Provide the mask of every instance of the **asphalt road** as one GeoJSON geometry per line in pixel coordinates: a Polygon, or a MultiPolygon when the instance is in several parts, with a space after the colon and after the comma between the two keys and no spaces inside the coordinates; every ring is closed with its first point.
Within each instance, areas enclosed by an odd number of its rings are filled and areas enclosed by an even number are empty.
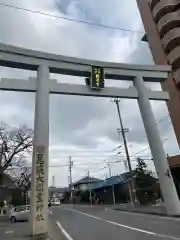
{"type": "Polygon", "coordinates": [[[146,215],[134,213],[115,211],[117,210],[106,209],[102,206],[98,206],[94,207],[78,205],[63,205],[58,207],[52,207],[52,217],[56,222],[56,223],[68,240],[111,240],[135,240],[139,239],[148,240],[160,240],[158,239],[167,240],[180,240],[180,219],[164,217],[159,217],[151,215],[146,215]]]}
{"type": "Polygon", "coordinates": [[[28,228],[28,223],[26,222],[21,222],[13,224],[12,224],[8,221],[4,221],[6,222],[0,222],[0,239],[5,240],[10,240],[14,239],[23,240],[25,239],[26,232],[28,228]]]}
{"type": "MultiPolygon", "coordinates": [[[[30,236],[30,232],[29,223],[28,221],[22,222],[10,223],[9,219],[7,218],[8,219],[4,221],[0,221],[0,240],[28,240],[32,239],[30,236]]],[[[49,215],[48,226],[48,233],[47,240],[67,240],[67,239],[62,233],[58,227],[57,223],[56,225],[53,218],[52,220],[52,214],[49,215]]]]}

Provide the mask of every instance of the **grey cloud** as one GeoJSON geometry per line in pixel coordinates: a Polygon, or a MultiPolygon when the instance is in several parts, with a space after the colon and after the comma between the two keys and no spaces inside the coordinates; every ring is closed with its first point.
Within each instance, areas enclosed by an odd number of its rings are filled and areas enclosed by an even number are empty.
{"type": "Polygon", "coordinates": [[[98,0],[100,1],[92,0],[85,0],[87,1],[79,0],[80,1],[72,0],[65,1],[59,0],[55,0],[56,4],[59,9],[59,11],[71,16],[76,17],[78,17],[83,20],[96,22],[97,23],[105,24],[107,25],[126,28],[130,28],[133,26],[134,22],[130,21],[129,20],[129,12],[131,12],[131,17],[135,17],[134,18],[135,21],[139,21],[140,20],[140,16],[138,14],[138,10],[136,6],[136,1],[134,0],[127,0],[122,2],[114,0],[110,1],[106,0],[98,0]],[[110,9],[114,9],[111,12],[110,9]]]}
{"type": "MultiPolygon", "coordinates": [[[[51,112],[51,116],[52,122],[51,124],[52,128],[51,128],[56,140],[68,142],[72,144],[83,145],[95,145],[96,141],[93,136],[91,136],[86,132],[86,128],[91,120],[94,119],[101,122],[105,118],[107,113],[107,109],[106,100],[97,99],[93,98],[80,97],[64,96],[52,96],[51,112]]],[[[97,128],[94,125],[93,128],[97,128]]],[[[96,125],[96,120],[95,123],[96,125]]]]}
{"type": "Polygon", "coordinates": [[[154,63],[152,56],[152,55],[149,48],[148,43],[144,42],[143,42],[139,39],[137,43],[136,49],[129,55],[128,60],[129,62],[134,64],[153,65],[154,63]]]}
{"type": "MultiPolygon", "coordinates": [[[[77,24],[71,22],[44,17],[39,15],[6,8],[0,8],[0,22],[1,42],[44,51],[72,56],[110,61],[118,61],[136,63],[152,64],[152,59],[146,44],[138,42],[141,36],[137,34],[134,34],[77,24]],[[132,53],[133,49],[137,50],[132,53]]],[[[119,125],[117,114],[115,106],[109,102],[109,99],[100,99],[66,96],[50,96],[50,102],[51,144],[64,145],[72,145],[77,147],[90,148],[95,148],[101,143],[102,139],[108,138],[103,143],[105,147],[107,142],[114,147],[119,141],[116,129],[119,125]]],[[[78,17],[85,20],[126,28],[137,29],[141,22],[136,6],[135,0],[117,1],[111,1],[105,0],[97,1],[93,0],[83,1],[63,1],[63,7],[61,0],[59,9],[56,8],[55,1],[51,0],[35,0],[23,2],[19,0],[15,4],[30,8],[57,14],[66,14],[72,18],[78,17]],[[131,20],[127,13],[130,9],[131,20]]],[[[3,92],[0,97],[1,118],[10,123],[22,124],[26,123],[33,127],[34,105],[34,95],[23,94],[8,92],[3,92]]],[[[141,146],[146,144],[146,140],[141,119],[137,105],[135,102],[122,101],[122,111],[124,126],[133,130],[128,135],[128,142],[139,143],[141,146]]],[[[21,72],[18,70],[0,69],[3,76],[12,77],[25,78],[35,74],[30,72],[21,72]]],[[[67,172],[61,170],[61,174],[58,185],[64,185],[67,181],[67,172]]],[[[165,112],[164,108],[159,108],[156,112],[157,118],[163,116],[165,112]]],[[[58,176],[60,169],[50,170],[50,180],[53,173],[58,176]]],[[[162,133],[169,135],[170,133],[166,126],[163,125],[162,133]]],[[[58,76],[59,81],[63,80],[62,76],[58,76]]],[[[5,1],[9,4],[13,1],[5,1]]],[[[122,84],[118,82],[118,87],[122,84]]],[[[76,177],[79,176],[78,170],[76,177]]]]}
{"type": "MultiPolygon", "coordinates": [[[[112,141],[117,142],[118,140],[117,128],[119,127],[119,122],[117,112],[115,106],[110,107],[106,103],[107,108],[109,111],[109,115],[105,114],[104,118],[99,119],[95,117],[89,124],[84,126],[84,128],[80,129],[80,134],[82,141],[88,136],[89,139],[93,138],[97,139],[99,135],[100,136],[105,136],[109,137],[112,141]]],[[[125,128],[129,128],[129,133],[127,133],[128,141],[136,143],[140,143],[142,144],[147,141],[146,135],[139,109],[137,102],[132,100],[126,101],[124,100],[122,104],[120,104],[121,112],[122,112],[123,124],[125,128]]],[[[170,123],[168,118],[162,121],[158,126],[160,133],[163,139],[173,134],[172,127],[170,123]]],[[[168,113],[165,104],[156,103],[156,108],[153,107],[153,112],[157,121],[169,114],[168,113]]],[[[75,134],[75,138],[77,138],[76,133],[75,134]]]]}

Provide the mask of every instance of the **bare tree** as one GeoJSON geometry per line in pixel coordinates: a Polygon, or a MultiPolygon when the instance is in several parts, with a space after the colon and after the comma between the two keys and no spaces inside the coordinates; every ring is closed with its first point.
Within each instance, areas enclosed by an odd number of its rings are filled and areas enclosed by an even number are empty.
{"type": "Polygon", "coordinates": [[[13,167],[8,170],[6,170],[6,174],[7,172],[9,176],[10,176],[12,181],[10,182],[9,187],[25,189],[28,189],[30,186],[32,171],[32,167],[28,165],[26,161],[22,161],[21,166],[13,167]]]}
{"type": "MultiPolygon", "coordinates": [[[[18,127],[13,127],[3,123],[1,123],[0,126],[0,186],[2,183],[5,172],[8,172],[13,169],[14,166],[18,168],[19,166],[18,172],[20,169],[20,171],[22,175],[20,176],[25,176],[25,180],[29,174],[29,170],[28,166],[24,166],[24,161],[22,161],[27,155],[28,154],[32,152],[33,131],[27,127],[26,126],[18,127]]],[[[22,177],[21,180],[22,182],[22,177]]]]}

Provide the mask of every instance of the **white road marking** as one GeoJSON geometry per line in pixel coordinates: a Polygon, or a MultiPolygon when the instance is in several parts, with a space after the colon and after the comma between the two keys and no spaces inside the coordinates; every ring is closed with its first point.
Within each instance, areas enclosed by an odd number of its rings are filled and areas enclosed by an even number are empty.
{"type": "Polygon", "coordinates": [[[6,236],[7,234],[11,234],[15,232],[12,230],[8,230],[10,231],[5,231],[6,236]]]}
{"type": "Polygon", "coordinates": [[[88,217],[92,218],[108,223],[121,227],[131,230],[139,232],[150,235],[163,238],[167,238],[173,240],[180,240],[180,238],[175,237],[162,234],[161,234],[154,232],[141,229],[133,227],[126,225],[111,221],[101,218],[97,217],[93,215],[88,214],[74,209],[64,208],[63,209],[74,212],[84,215],[88,217]]]}
{"type": "Polygon", "coordinates": [[[56,221],[57,226],[59,227],[62,232],[68,240],[73,240],[71,237],[62,226],[60,223],[61,222],[56,221]]]}
{"type": "Polygon", "coordinates": [[[47,211],[51,214],[53,214],[51,210],[49,210],[47,211]]]}

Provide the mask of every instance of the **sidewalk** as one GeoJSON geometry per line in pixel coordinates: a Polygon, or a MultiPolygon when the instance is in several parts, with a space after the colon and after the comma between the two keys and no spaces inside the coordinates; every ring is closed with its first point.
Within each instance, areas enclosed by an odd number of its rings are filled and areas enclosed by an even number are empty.
{"type": "Polygon", "coordinates": [[[124,204],[126,205],[121,205],[117,206],[117,204],[113,209],[115,210],[131,212],[134,212],[144,214],[150,214],[162,216],[169,216],[176,217],[180,217],[180,215],[176,216],[178,215],[171,215],[167,214],[165,207],[161,205],[162,206],[150,206],[152,205],[146,206],[141,206],[139,205],[133,206],[129,204],[124,204]]]}
{"type": "Polygon", "coordinates": [[[29,231],[28,222],[21,222],[13,223],[13,224],[8,221],[1,221],[0,224],[0,239],[3,240],[65,240],[65,238],[64,236],[59,229],[56,224],[50,216],[48,224],[48,236],[44,237],[45,236],[33,237],[29,236],[29,231]]]}

